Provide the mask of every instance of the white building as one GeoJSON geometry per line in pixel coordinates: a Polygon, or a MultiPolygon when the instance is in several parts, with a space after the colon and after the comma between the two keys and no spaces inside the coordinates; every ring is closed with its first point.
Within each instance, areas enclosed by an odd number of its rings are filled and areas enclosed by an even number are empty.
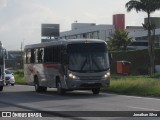
{"type": "MultiPolygon", "coordinates": [[[[133,40],[134,38],[135,40],[132,44],[131,46],[136,49],[139,49],[148,48],[148,31],[146,30],[133,30],[135,31],[130,31],[129,34],[132,38],[133,36],[133,40]]],[[[156,28],[158,29],[155,29],[155,45],[156,47],[160,47],[160,28],[156,28]]],[[[152,34],[153,36],[153,33],[152,34]]]]}
{"type": "MultiPolygon", "coordinates": [[[[60,33],[60,37],[66,39],[71,39],[84,38],[97,39],[101,39],[107,41],[108,41],[110,36],[114,33],[116,25],[111,25],[103,24],[97,25],[94,23],[72,23],[71,30],[69,31],[65,31],[60,33]]],[[[148,48],[148,34],[147,30],[143,30],[145,29],[141,26],[127,26],[125,30],[129,32],[129,36],[133,37],[134,41],[135,40],[129,47],[133,48],[134,49],[144,49],[148,48]]],[[[155,45],[156,47],[160,47],[160,26],[159,22],[156,23],[157,29],[155,29],[155,45]]],[[[160,18],[155,18],[159,20],[160,20],[160,18]]]]}
{"type": "Polygon", "coordinates": [[[102,25],[97,25],[94,23],[72,23],[72,26],[70,31],[61,32],[60,35],[61,38],[68,39],[84,38],[97,39],[101,39],[107,41],[108,41],[108,37],[112,34],[114,33],[114,26],[112,25],[106,25],[102,24],[104,25],[100,24],[102,25]]]}
{"type": "MultiPolygon", "coordinates": [[[[135,26],[136,27],[132,26],[128,26],[130,27],[126,27],[126,30],[130,33],[128,34],[136,40],[136,41],[132,43],[132,47],[134,47],[136,49],[140,49],[147,48],[148,46],[148,31],[143,29],[142,25],[141,27],[135,26]]],[[[150,19],[151,23],[155,25],[156,26],[155,33],[155,47],[160,47],[160,17],[151,17],[150,19]]],[[[148,19],[146,17],[144,20],[144,24],[146,24],[148,19]]],[[[152,34],[153,36],[153,32],[152,30],[152,34]]]]}

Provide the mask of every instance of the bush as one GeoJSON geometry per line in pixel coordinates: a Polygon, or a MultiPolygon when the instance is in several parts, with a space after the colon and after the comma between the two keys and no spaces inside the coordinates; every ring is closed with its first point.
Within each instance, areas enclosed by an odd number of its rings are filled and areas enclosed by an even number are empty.
{"type": "Polygon", "coordinates": [[[24,74],[23,69],[18,69],[20,70],[16,70],[14,73],[15,78],[16,82],[16,84],[23,84],[23,85],[27,83],[25,82],[24,78],[24,74]]]}
{"type": "MultiPolygon", "coordinates": [[[[116,62],[117,61],[124,60],[132,62],[131,63],[131,74],[136,75],[141,74],[139,75],[143,75],[148,74],[149,64],[149,58],[148,51],[146,48],[145,50],[129,51],[123,52],[125,51],[117,52],[112,52],[113,60],[112,58],[111,65],[111,71],[112,73],[116,73],[117,70],[116,65],[117,67],[116,62]]],[[[160,49],[156,49],[155,52],[156,59],[155,60],[155,64],[160,64],[160,49]]]]}

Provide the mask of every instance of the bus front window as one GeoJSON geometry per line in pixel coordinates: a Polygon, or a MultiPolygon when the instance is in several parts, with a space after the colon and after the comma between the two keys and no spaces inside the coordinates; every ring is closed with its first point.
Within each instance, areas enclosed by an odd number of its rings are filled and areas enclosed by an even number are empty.
{"type": "Polygon", "coordinates": [[[108,58],[107,53],[76,53],[74,54],[70,54],[69,57],[69,69],[72,71],[87,72],[91,72],[102,71],[107,70],[109,66],[108,62],[108,58]]]}
{"type": "MultiPolygon", "coordinates": [[[[104,45],[102,46],[101,44],[101,46],[97,44],[96,45],[94,44],[90,45],[92,44],[85,45],[84,43],[84,46],[77,46],[75,47],[79,47],[81,49],[78,49],[79,48],[75,49],[77,50],[71,49],[72,51],[69,52],[69,70],[77,72],[98,72],[108,70],[109,66],[109,62],[107,49],[101,49],[105,46],[104,45]],[[100,47],[102,48],[99,48],[100,47]]],[[[73,46],[72,47],[73,49],[73,46]]]]}

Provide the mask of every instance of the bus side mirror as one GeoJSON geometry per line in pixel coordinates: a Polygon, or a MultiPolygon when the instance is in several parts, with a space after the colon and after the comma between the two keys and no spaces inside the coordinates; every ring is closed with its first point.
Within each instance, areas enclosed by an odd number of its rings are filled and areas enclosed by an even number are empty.
{"type": "Polygon", "coordinates": [[[69,64],[68,55],[69,54],[65,53],[63,55],[63,64],[69,65],[67,64],[69,64]]]}
{"type": "Polygon", "coordinates": [[[109,52],[109,62],[111,65],[111,62],[113,58],[112,59],[112,54],[113,53],[109,52]]]}
{"type": "Polygon", "coordinates": [[[5,59],[8,59],[8,53],[5,49],[4,56],[5,54],[5,59]]]}

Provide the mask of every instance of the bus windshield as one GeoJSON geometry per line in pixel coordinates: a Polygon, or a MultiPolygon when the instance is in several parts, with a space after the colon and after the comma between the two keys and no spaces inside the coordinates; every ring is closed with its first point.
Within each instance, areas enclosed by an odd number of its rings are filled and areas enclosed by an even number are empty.
{"type": "Polygon", "coordinates": [[[81,44],[72,44],[68,46],[69,62],[69,70],[77,72],[96,72],[105,71],[109,69],[109,64],[108,53],[106,45],[101,43],[83,43],[81,44]]]}

